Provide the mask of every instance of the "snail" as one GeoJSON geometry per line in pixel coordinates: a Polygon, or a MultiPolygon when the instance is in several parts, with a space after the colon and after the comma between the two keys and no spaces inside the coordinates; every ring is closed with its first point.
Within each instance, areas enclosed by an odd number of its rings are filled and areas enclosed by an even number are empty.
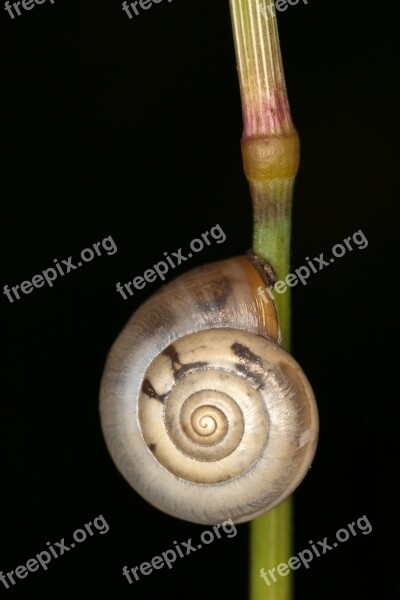
{"type": "Polygon", "coordinates": [[[172,281],[154,294],[133,314],[110,351],[101,383],[100,398],[101,425],[108,449],[119,470],[133,488],[152,505],[172,516],[199,524],[217,524],[228,518],[237,523],[248,521],[273,508],[289,496],[303,479],[313,459],[318,438],[318,414],[312,389],[299,365],[280,345],[280,331],[276,309],[273,303],[263,301],[256,290],[274,282],[274,273],[268,263],[251,254],[232,258],[195,268],[172,281]]]}

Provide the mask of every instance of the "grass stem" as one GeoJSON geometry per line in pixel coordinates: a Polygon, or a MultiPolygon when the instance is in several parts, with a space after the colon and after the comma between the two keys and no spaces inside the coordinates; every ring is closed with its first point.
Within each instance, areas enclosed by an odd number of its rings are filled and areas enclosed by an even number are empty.
{"type": "MultiPolygon", "coordinates": [[[[276,18],[267,7],[266,0],[230,0],[232,23],[241,95],[244,128],[242,140],[242,151],[244,170],[249,183],[254,215],[253,251],[273,265],[279,279],[284,279],[290,270],[291,211],[294,182],[298,170],[300,153],[299,139],[291,118],[282,63],[276,18]]],[[[273,510],[250,523],[250,600],[290,600],[294,597],[292,576],[268,575],[269,585],[260,576],[260,569],[274,569],[292,555],[292,499],[290,498],[273,510]]],[[[284,348],[290,350],[290,289],[283,294],[275,294],[284,348]]]]}

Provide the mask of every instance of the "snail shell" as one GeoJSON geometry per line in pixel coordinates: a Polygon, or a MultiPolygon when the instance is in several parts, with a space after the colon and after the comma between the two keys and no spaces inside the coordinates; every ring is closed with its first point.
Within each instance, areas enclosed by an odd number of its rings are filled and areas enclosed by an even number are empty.
{"type": "Polygon", "coordinates": [[[100,405],[102,427],[108,448],[119,470],[134,489],[154,506],[173,516],[196,523],[215,524],[230,518],[235,522],[244,522],[270,510],[290,495],[306,474],[315,452],[318,433],[318,416],[313,392],[302,370],[293,358],[279,346],[280,336],[277,314],[273,302],[265,303],[257,292],[260,285],[265,287],[265,278],[258,264],[240,256],[194,269],[161,288],[135,312],[115,342],[110,352],[101,384],[100,405]]]}

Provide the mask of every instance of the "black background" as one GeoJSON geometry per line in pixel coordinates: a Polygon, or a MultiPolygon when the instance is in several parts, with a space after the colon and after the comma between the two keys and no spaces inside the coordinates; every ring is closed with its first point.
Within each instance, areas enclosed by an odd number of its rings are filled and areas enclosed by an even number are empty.
{"type": "MultiPolygon", "coordinates": [[[[49,1],[13,20],[3,13],[3,116],[4,136],[2,240],[4,263],[2,285],[16,285],[60,261],[111,235],[119,250],[112,256],[106,255],[11,304],[3,294],[1,300],[5,323],[1,420],[1,507],[0,570],[10,571],[64,536],[68,543],[73,531],[102,513],[111,529],[106,535],[96,535],[56,561],[6,590],[0,585],[0,595],[12,598],[80,599],[127,598],[246,598],[248,525],[239,525],[237,537],[213,542],[210,546],[128,586],[121,567],[132,567],[191,537],[197,538],[205,528],[171,518],[148,505],[126,483],[112,463],[103,440],[98,417],[98,386],[108,349],[131,313],[160,285],[157,281],[125,302],[114,288],[117,281],[126,282],[161,260],[164,251],[173,252],[219,222],[227,237],[225,244],[213,244],[169,275],[169,279],[197,265],[241,253],[251,245],[251,206],[240,158],[241,112],[228,2],[167,0],[129,21],[117,0],[49,1]]],[[[290,7],[278,17],[290,103],[302,144],[302,161],[295,192],[292,263],[295,268],[361,229],[370,242],[365,250],[355,250],[293,290],[293,353],[311,380],[319,405],[322,435],[313,467],[295,495],[295,553],[366,514],[373,527],[372,533],[355,537],[296,573],[297,599],[394,598],[396,512],[390,505],[399,468],[390,462],[394,454],[397,354],[388,347],[395,337],[394,298],[398,285],[394,210],[398,172],[398,132],[395,117],[395,3],[320,1],[290,7]]]]}

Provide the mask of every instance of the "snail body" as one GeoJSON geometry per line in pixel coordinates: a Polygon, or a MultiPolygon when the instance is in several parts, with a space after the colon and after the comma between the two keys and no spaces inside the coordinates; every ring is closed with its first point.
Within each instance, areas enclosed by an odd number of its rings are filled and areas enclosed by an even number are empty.
{"type": "Polygon", "coordinates": [[[173,516],[196,523],[215,524],[230,518],[237,523],[247,521],[273,508],[291,494],[306,474],[315,452],[318,433],[318,416],[313,392],[302,370],[293,358],[280,347],[280,332],[276,310],[272,302],[265,303],[256,291],[268,281],[268,267],[243,255],[194,269],[161,288],[135,312],[115,342],[108,357],[101,385],[100,402],[101,422],[108,449],[119,470],[134,489],[157,508],[173,516]]]}

